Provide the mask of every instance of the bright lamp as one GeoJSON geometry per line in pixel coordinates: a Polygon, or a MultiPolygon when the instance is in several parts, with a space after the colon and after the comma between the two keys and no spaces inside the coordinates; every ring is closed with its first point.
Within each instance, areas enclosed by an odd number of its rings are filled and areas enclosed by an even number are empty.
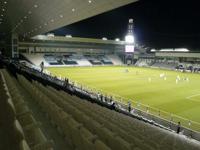
{"type": "Polygon", "coordinates": [[[132,35],[128,35],[125,37],[125,41],[128,43],[134,43],[134,36],[132,35]]]}

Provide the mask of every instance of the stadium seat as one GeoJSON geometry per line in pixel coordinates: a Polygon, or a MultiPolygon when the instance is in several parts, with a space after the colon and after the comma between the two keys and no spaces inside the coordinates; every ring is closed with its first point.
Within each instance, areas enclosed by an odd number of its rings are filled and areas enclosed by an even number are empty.
{"type": "MultiPolygon", "coordinates": [[[[38,126],[38,124],[32,115],[27,105],[24,100],[27,97],[23,97],[20,90],[21,90],[20,86],[17,82],[16,79],[12,78],[4,69],[4,72],[3,73],[8,76],[6,76],[6,82],[9,86],[8,87],[9,91],[11,91],[12,88],[15,91],[10,92],[12,98],[13,98],[14,105],[10,102],[8,102],[12,105],[9,105],[15,108],[15,109],[11,109],[15,111],[16,110],[16,116],[18,120],[15,121],[15,127],[19,134],[17,135],[20,135],[20,139],[22,140],[20,145],[21,149],[27,149],[31,148],[32,149],[39,150],[41,146],[37,146],[40,145],[45,145],[46,142],[49,142],[46,139],[44,135],[38,126]],[[26,140],[28,144],[28,146],[27,147],[26,140]],[[26,141],[24,142],[23,140],[25,139],[26,141]],[[11,90],[10,87],[11,87],[12,87],[11,90]]],[[[51,148],[52,146],[52,144],[48,144],[49,146],[47,147],[51,148]]],[[[29,89],[31,88],[26,88],[29,89]]]]}
{"type": "MultiPolygon", "coordinates": [[[[20,76],[18,78],[19,82],[28,92],[39,107],[46,114],[58,131],[65,139],[70,148],[70,149],[83,150],[93,149],[96,150],[107,150],[111,149],[120,150],[133,150],[176,149],[176,150],[183,149],[199,149],[189,143],[185,143],[184,140],[180,140],[180,137],[176,136],[172,133],[169,134],[168,132],[137,120],[119,113],[87,101],[75,96],[72,96],[62,91],[55,90],[51,87],[45,86],[35,81],[31,82],[27,81],[24,77],[20,76]]],[[[21,101],[24,97],[17,96],[20,97],[20,106],[16,105],[16,112],[26,112],[19,116],[18,117],[23,129],[25,137],[28,137],[27,143],[29,144],[31,140],[30,134],[34,136],[30,145],[31,149],[36,147],[40,148],[48,143],[47,139],[42,134],[37,122],[31,116],[31,112],[29,112],[25,102],[21,101]]],[[[12,89],[15,89],[12,95],[19,92],[13,87],[12,89]]],[[[16,98],[14,102],[18,102],[16,98]]]]}
{"type": "Polygon", "coordinates": [[[20,150],[31,150],[26,141],[24,140],[22,140],[20,144],[20,150]]]}
{"type": "Polygon", "coordinates": [[[110,148],[105,145],[105,144],[98,140],[96,140],[94,144],[95,144],[95,150],[112,150],[110,148]]]}
{"type": "Polygon", "coordinates": [[[20,124],[18,120],[15,120],[14,124],[15,128],[18,133],[19,134],[17,134],[19,139],[21,140],[24,139],[25,135],[24,137],[24,132],[21,125],[20,124]]]}
{"type": "Polygon", "coordinates": [[[28,125],[32,124],[36,124],[36,122],[32,115],[30,114],[32,113],[27,113],[25,114],[18,117],[18,118],[22,126],[26,127],[28,125]]]}

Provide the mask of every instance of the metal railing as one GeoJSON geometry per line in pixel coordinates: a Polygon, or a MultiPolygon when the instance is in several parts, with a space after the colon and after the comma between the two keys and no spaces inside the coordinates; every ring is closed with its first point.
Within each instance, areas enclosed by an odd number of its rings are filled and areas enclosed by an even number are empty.
{"type": "MultiPolygon", "coordinates": [[[[182,117],[162,110],[155,108],[149,106],[141,103],[142,102],[132,100],[116,95],[109,93],[97,88],[87,86],[82,84],[75,81],[70,80],[68,84],[76,90],[85,94],[89,95],[93,98],[99,101],[102,101],[99,96],[99,95],[103,95],[104,98],[107,98],[108,101],[103,100],[103,102],[108,104],[111,105],[111,101],[116,103],[115,104],[116,108],[121,111],[126,112],[126,114],[137,116],[137,115],[144,118],[143,120],[147,119],[149,122],[153,121],[153,124],[157,124],[162,126],[167,129],[176,131],[177,123],[180,122],[182,127],[182,131],[184,135],[189,136],[199,141],[200,141],[200,123],[182,117]],[[131,104],[131,112],[128,111],[128,102],[132,103],[131,104]]],[[[58,78],[50,74],[46,74],[42,73],[37,70],[24,66],[18,67],[20,66],[15,66],[19,69],[39,77],[44,79],[57,84],[61,86],[65,86],[65,78],[60,77],[58,78]]]]}
{"type": "Polygon", "coordinates": [[[200,132],[200,123],[177,115],[157,108],[151,107],[148,105],[146,105],[138,101],[136,101],[126,98],[120,96],[115,94],[109,93],[100,89],[93,87],[84,85],[76,81],[71,81],[74,85],[75,86],[89,92],[98,94],[103,95],[110,98],[112,97],[112,100],[124,107],[126,110],[128,107],[128,102],[132,103],[131,104],[132,109],[132,113],[134,113],[134,110],[140,111],[150,115],[153,116],[157,116],[155,117],[161,118],[165,120],[174,124],[176,124],[179,122],[180,122],[182,127],[192,130],[194,132],[200,132]]]}

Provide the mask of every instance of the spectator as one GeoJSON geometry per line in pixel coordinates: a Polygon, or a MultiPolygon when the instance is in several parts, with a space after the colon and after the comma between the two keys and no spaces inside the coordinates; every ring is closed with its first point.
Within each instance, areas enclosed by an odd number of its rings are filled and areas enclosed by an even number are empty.
{"type": "Polygon", "coordinates": [[[103,101],[103,94],[100,95],[100,100],[103,101]]]}
{"type": "Polygon", "coordinates": [[[104,99],[105,99],[105,102],[107,102],[107,98],[108,99],[106,95],[104,99]]]}
{"type": "Polygon", "coordinates": [[[68,78],[65,78],[64,85],[65,88],[68,87],[69,82],[68,78]]]}
{"type": "Polygon", "coordinates": [[[131,111],[131,103],[132,102],[128,101],[128,108],[129,114],[131,111]]]}
{"type": "Polygon", "coordinates": [[[44,66],[44,62],[42,61],[40,65],[41,71],[42,72],[43,72],[44,66]]]}
{"type": "Polygon", "coordinates": [[[115,107],[116,105],[114,101],[112,101],[111,108],[113,110],[115,110],[115,107]]]}
{"type": "Polygon", "coordinates": [[[110,99],[110,103],[112,103],[113,99],[111,95],[110,99]]]}
{"type": "Polygon", "coordinates": [[[180,122],[178,122],[177,129],[177,134],[181,133],[180,132],[181,126],[180,122]]]}

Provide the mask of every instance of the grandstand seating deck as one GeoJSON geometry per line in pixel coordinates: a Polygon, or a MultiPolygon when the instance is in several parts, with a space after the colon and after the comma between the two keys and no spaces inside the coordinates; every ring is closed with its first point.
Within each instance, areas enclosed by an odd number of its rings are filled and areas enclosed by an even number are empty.
{"type": "Polygon", "coordinates": [[[120,58],[116,55],[107,55],[107,58],[115,65],[122,65],[123,63],[120,58]]]}
{"type": "Polygon", "coordinates": [[[163,62],[157,62],[153,64],[152,67],[156,67],[168,69],[175,69],[175,68],[178,64],[177,63],[163,62]]]}
{"type": "Polygon", "coordinates": [[[22,54],[22,56],[28,60],[28,61],[33,63],[34,65],[39,66],[42,61],[44,62],[44,66],[47,67],[53,67],[74,66],[83,66],[102,65],[121,65],[122,63],[119,57],[114,55],[93,55],[75,54],[70,54],[66,53],[62,54],[44,54],[41,53],[37,54],[22,54]]]}
{"type": "Polygon", "coordinates": [[[152,67],[158,68],[171,69],[175,69],[176,67],[177,65],[178,67],[178,61],[170,60],[165,60],[159,59],[161,60],[154,59],[150,58],[152,59],[145,58],[147,59],[143,58],[140,58],[140,60],[139,58],[135,64],[137,66],[152,67]]]}
{"type": "Polygon", "coordinates": [[[25,53],[22,55],[35,65],[38,66],[40,65],[42,61],[44,62],[44,66],[47,66],[48,64],[45,60],[42,54],[27,54],[25,53]]]}
{"type": "Polygon", "coordinates": [[[31,96],[35,104],[37,104],[41,112],[45,113],[47,117],[56,130],[63,138],[67,145],[66,149],[87,150],[91,149],[96,150],[147,150],[175,149],[178,150],[195,150],[200,149],[199,145],[174,133],[161,129],[124,115],[87,101],[76,96],[70,95],[63,91],[59,91],[51,87],[43,85],[36,81],[31,82],[21,75],[18,75],[18,81],[13,79],[4,71],[9,89],[12,91],[10,96],[15,95],[13,100],[17,115],[19,119],[19,123],[22,125],[22,129],[26,140],[31,149],[41,149],[42,145],[46,149],[51,148],[51,145],[39,127],[34,117],[30,111],[29,106],[25,104],[26,99],[19,94],[21,89],[26,89],[27,93],[31,96]]]}
{"type": "MultiPolygon", "coordinates": [[[[15,109],[11,100],[10,100],[8,95],[6,94],[7,92],[4,86],[3,78],[2,77],[0,73],[0,100],[0,134],[0,149],[5,150],[10,149],[21,150],[26,149],[28,150],[30,148],[25,146],[26,144],[27,146],[26,141],[23,141],[22,143],[23,137],[23,132],[20,130],[21,128],[17,121],[16,120],[16,114],[15,109]]],[[[1,73],[1,69],[0,71],[1,73]]]]}

